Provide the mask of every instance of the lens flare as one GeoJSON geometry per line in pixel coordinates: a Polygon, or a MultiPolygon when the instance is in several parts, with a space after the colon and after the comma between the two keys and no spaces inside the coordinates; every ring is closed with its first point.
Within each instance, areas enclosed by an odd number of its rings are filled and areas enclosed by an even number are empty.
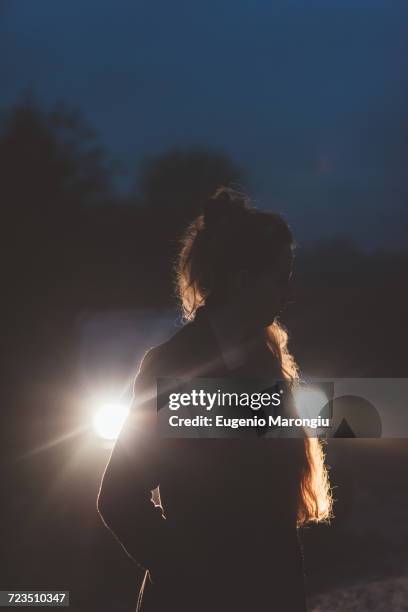
{"type": "Polygon", "coordinates": [[[98,436],[106,440],[114,440],[118,437],[125,420],[129,413],[129,407],[124,405],[118,404],[111,403],[101,406],[100,409],[94,414],[93,421],[93,427],[98,436]]]}

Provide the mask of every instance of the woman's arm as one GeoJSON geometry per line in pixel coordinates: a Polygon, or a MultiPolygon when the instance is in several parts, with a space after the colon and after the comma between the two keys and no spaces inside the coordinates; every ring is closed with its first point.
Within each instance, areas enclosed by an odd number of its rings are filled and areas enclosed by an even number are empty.
{"type": "Polygon", "coordinates": [[[161,507],[153,504],[151,493],[160,483],[159,454],[159,446],[155,428],[156,414],[156,379],[152,365],[152,351],[148,351],[143,360],[134,387],[134,399],[132,408],[113,450],[102,480],[97,502],[97,509],[104,523],[113,533],[130,557],[145,569],[149,570],[154,575],[159,572],[168,543],[168,526],[161,507]]]}

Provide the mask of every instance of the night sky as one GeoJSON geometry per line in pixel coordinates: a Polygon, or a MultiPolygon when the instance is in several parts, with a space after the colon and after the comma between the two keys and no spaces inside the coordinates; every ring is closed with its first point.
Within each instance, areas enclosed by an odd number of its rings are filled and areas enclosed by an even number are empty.
{"type": "Polygon", "coordinates": [[[407,82],[408,46],[408,3],[388,0],[260,1],[211,1],[59,0],[0,0],[0,43],[1,107],[10,107],[25,88],[30,87],[45,106],[62,97],[69,107],[79,108],[90,123],[97,128],[106,147],[128,167],[128,177],[121,180],[120,189],[128,189],[141,159],[177,147],[204,147],[225,152],[248,171],[250,189],[262,206],[272,204],[287,216],[302,243],[324,237],[346,235],[365,248],[402,248],[406,244],[408,183],[406,169],[408,158],[408,86],[407,82]]]}

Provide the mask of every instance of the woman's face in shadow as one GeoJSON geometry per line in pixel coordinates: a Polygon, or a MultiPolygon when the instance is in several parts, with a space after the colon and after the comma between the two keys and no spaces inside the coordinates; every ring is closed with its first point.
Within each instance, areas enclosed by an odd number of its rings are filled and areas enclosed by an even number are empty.
{"type": "Polygon", "coordinates": [[[251,324],[257,327],[266,327],[271,324],[284,307],[292,298],[292,288],[291,281],[293,261],[293,255],[290,246],[283,248],[278,256],[272,261],[270,266],[265,266],[264,270],[255,276],[247,271],[241,272],[238,276],[237,284],[238,290],[236,296],[238,309],[243,317],[248,319],[251,324]]]}

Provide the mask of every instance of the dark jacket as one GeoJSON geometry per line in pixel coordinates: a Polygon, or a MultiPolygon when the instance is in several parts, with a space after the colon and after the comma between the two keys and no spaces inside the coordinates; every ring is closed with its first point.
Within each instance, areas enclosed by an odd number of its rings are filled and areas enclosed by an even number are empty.
{"type": "MultiPolygon", "coordinates": [[[[98,500],[98,509],[104,521],[134,560],[148,571],[141,609],[147,611],[199,612],[204,611],[305,612],[302,559],[296,524],[300,474],[305,459],[303,441],[298,439],[159,439],[152,426],[156,409],[156,378],[161,377],[225,377],[243,374],[227,370],[203,307],[193,322],[186,325],[167,342],[149,351],[143,360],[135,384],[135,404],[116,444],[104,475],[98,500]],[[159,485],[165,515],[151,500],[151,492],[159,485]]],[[[253,357],[252,367],[258,358],[271,360],[271,372],[278,366],[266,347],[265,352],[253,357]]]]}

